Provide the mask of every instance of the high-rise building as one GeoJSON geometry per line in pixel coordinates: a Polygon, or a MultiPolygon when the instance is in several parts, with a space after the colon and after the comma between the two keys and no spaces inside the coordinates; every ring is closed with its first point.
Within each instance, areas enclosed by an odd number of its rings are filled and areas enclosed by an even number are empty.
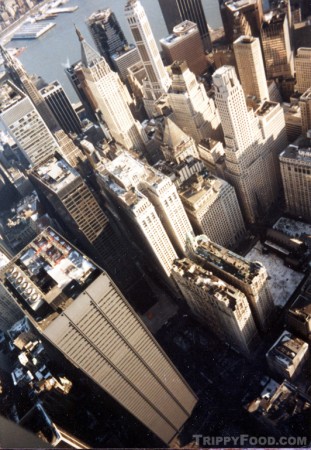
{"type": "Polygon", "coordinates": [[[134,312],[109,276],[52,229],[48,228],[16,256],[9,265],[0,272],[0,281],[4,284],[11,301],[20,305],[31,323],[43,337],[88,378],[140,421],[164,442],[168,444],[177,434],[191,414],[197,401],[196,396],[150,333],[134,312]]]}
{"type": "Polygon", "coordinates": [[[59,147],[56,141],[34,105],[30,100],[27,95],[9,81],[2,84],[0,88],[0,120],[19,147],[29,164],[30,165],[36,165],[55,153],[59,147]]]}
{"type": "Polygon", "coordinates": [[[211,40],[203,7],[201,0],[159,0],[160,7],[169,32],[170,34],[173,30],[174,26],[183,21],[187,20],[193,22],[197,24],[204,47],[206,50],[210,51],[212,47],[211,44],[211,40]]]}
{"type": "Polygon", "coordinates": [[[291,44],[291,33],[287,12],[280,12],[276,10],[264,15],[264,20],[261,29],[261,40],[266,70],[267,79],[282,77],[287,78],[293,78],[294,74],[294,56],[291,44]]]}
{"type": "Polygon", "coordinates": [[[311,160],[310,139],[299,137],[294,143],[289,145],[280,155],[280,162],[282,179],[286,206],[286,210],[292,215],[296,217],[301,217],[307,221],[311,221],[311,160]]]}
{"type": "Polygon", "coordinates": [[[224,66],[216,71],[213,76],[216,104],[220,115],[226,143],[226,178],[234,186],[236,190],[243,214],[248,222],[254,222],[258,216],[269,210],[272,204],[277,201],[280,190],[280,180],[278,160],[278,155],[287,145],[286,131],[283,111],[279,104],[271,102],[265,102],[255,113],[248,110],[243,90],[237,78],[234,68],[230,66],[224,66]]]}
{"type": "Polygon", "coordinates": [[[78,134],[78,135],[82,133],[82,126],[80,120],[73,107],[63,88],[58,81],[54,81],[47,86],[41,89],[40,92],[42,96],[48,105],[50,109],[56,118],[61,128],[67,133],[74,133],[78,134]]]}
{"type": "Polygon", "coordinates": [[[99,177],[99,182],[105,196],[111,200],[111,206],[115,213],[124,217],[133,233],[141,237],[153,258],[164,271],[166,276],[170,276],[172,263],[177,256],[175,250],[184,255],[187,233],[192,230],[189,220],[185,212],[175,186],[169,178],[148,165],[136,160],[128,154],[122,154],[111,162],[106,164],[105,173],[99,177]]]}
{"type": "Polygon", "coordinates": [[[99,205],[96,199],[77,171],[63,160],[52,157],[34,168],[30,175],[32,181],[53,208],[59,220],[73,235],[78,241],[81,246],[101,265],[110,273],[116,270],[118,263],[118,248],[120,245],[116,236],[112,229],[107,217],[99,205]]]}
{"type": "Polygon", "coordinates": [[[209,174],[208,170],[205,169],[192,176],[179,187],[178,192],[194,230],[198,234],[204,234],[210,239],[220,245],[233,248],[239,244],[245,235],[245,227],[244,222],[238,201],[234,188],[230,184],[223,180],[209,174]]]}
{"type": "Polygon", "coordinates": [[[311,128],[311,87],[310,87],[300,96],[299,101],[299,105],[301,113],[301,120],[302,132],[305,136],[311,128]]]}
{"type": "Polygon", "coordinates": [[[219,114],[216,108],[214,100],[208,96],[204,87],[203,83],[198,82],[194,74],[189,69],[186,62],[180,62],[176,61],[171,67],[172,85],[168,93],[168,103],[174,113],[172,117],[175,122],[185,133],[193,138],[197,144],[204,139],[211,138],[215,140],[223,140],[222,132],[219,114]]]}
{"type": "MultiPolygon", "coordinates": [[[[14,323],[23,318],[23,312],[21,308],[14,302],[13,302],[8,293],[4,287],[0,281],[0,332],[6,332],[14,323]]],[[[2,265],[0,270],[3,268],[2,265]]]]}
{"type": "Polygon", "coordinates": [[[187,20],[175,26],[172,33],[167,37],[160,40],[163,56],[166,64],[173,64],[174,61],[186,61],[189,68],[196,76],[200,76],[207,70],[207,61],[202,42],[197,25],[194,23],[187,20]]]}
{"type": "Polygon", "coordinates": [[[82,162],[86,160],[86,157],[78,146],[76,146],[72,139],[62,130],[59,130],[54,133],[54,135],[58,143],[59,147],[58,153],[62,156],[68,164],[75,168],[82,162]]]}
{"type": "Polygon", "coordinates": [[[297,54],[295,58],[296,82],[296,90],[301,94],[308,90],[311,86],[311,48],[300,48],[297,50],[297,54]]]}
{"type": "Polygon", "coordinates": [[[84,81],[88,90],[86,93],[90,92],[92,101],[96,103],[98,112],[106,124],[113,139],[120,143],[127,149],[143,150],[146,139],[145,134],[139,122],[134,119],[129,106],[132,100],[127,89],[120,79],[118,74],[112,71],[104,58],[97,53],[84,39],[81,34],[77,31],[81,46],[82,62],[82,70],[84,77],[84,81]]]}
{"type": "Polygon", "coordinates": [[[195,238],[189,236],[188,249],[190,258],[200,265],[205,269],[212,271],[218,277],[227,283],[231,284],[245,294],[254,318],[255,322],[259,329],[265,330],[273,318],[274,305],[268,284],[268,275],[264,266],[258,262],[248,262],[245,258],[226,249],[209,240],[206,236],[198,236],[195,238]]]}
{"type": "Polygon", "coordinates": [[[125,14],[139,52],[140,56],[145,68],[147,78],[144,82],[144,103],[146,111],[149,117],[152,117],[156,112],[154,104],[161,96],[167,92],[171,82],[167,71],[164,66],[154,37],[146,13],[139,0],[129,0],[126,5],[125,10],[125,14]]]}
{"type": "Polygon", "coordinates": [[[121,51],[128,46],[128,43],[117,19],[114,13],[109,8],[107,9],[99,10],[95,12],[88,18],[86,22],[100,55],[104,57],[110,66],[113,69],[113,65],[111,57],[113,54],[121,51]]]}
{"type": "Polygon", "coordinates": [[[95,101],[91,101],[91,94],[88,92],[88,95],[86,95],[86,91],[88,91],[83,73],[82,69],[82,65],[81,60],[65,68],[65,72],[71,84],[77,95],[84,107],[87,115],[91,120],[95,121],[96,117],[94,111],[96,110],[96,106],[95,101]]]}
{"type": "Polygon", "coordinates": [[[240,80],[245,96],[256,99],[257,101],[261,103],[265,100],[269,100],[269,95],[264,64],[262,56],[261,47],[259,38],[255,38],[251,36],[242,36],[234,42],[233,47],[240,80]]]}
{"type": "Polygon", "coordinates": [[[162,128],[161,143],[161,150],[164,156],[165,160],[180,163],[185,160],[187,156],[197,157],[199,156],[198,152],[197,147],[193,139],[182,131],[170,117],[165,117],[162,128]]]}
{"type": "Polygon", "coordinates": [[[263,13],[262,0],[232,0],[228,1],[224,0],[220,0],[220,10],[226,38],[227,42],[231,44],[242,35],[249,34],[255,37],[260,37],[260,31],[263,18],[263,13]]]}
{"type": "Polygon", "coordinates": [[[120,77],[123,82],[128,82],[128,69],[136,65],[142,64],[141,60],[140,55],[137,48],[131,43],[125,50],[118,52],[114,53],[112,56],[113,68],[118,72],[120,77]]]}
{"type": "Polygon", "coordinates": [[[29,97],[31,101],[50,130],[53,131],[59,128],[59,124],[40,93],[31,79],[18,59],[13,56],[2,46],[0,46],[0,51],[2,55],[5,65],[7,71],[14,84],[29,97]]]}
{"type": "Polygon", "coordinates": [[[249,355],[258,337],[258,334],[246,296],[239,290],[230,285],[199,265],[188,259],[174,261],[172,273],[174,279],[192,311],[202,323],[208,327],[209,331],[213,332],[222,340],[237,350],[249,355]]]}

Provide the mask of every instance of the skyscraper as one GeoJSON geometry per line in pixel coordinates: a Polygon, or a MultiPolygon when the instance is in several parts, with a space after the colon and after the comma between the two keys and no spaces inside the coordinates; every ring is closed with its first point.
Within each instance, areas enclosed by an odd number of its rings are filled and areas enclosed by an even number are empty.
{"type": "Polygon", "coordinates": [[[198,399],[150,333],[139,319],[108,275],[52,229],[48,228],[32,242],[5,268],[0,273],[0,277],[13,303],[18,303],[34,327],[47,340],[86,376],[138,419],[164,442],[168,443],[174,438],[191,414],[198,399]]]}
{"type": "Polygon", "coordinates": [[[305,136],[311,128],[311,87],[310,87],[300,96],[299,101],[299,105],[301,112],[301,119],[302,131],[305,136]]]}
{"type": "Polygon", "coordinates": [[[269,96],[266,77],[265,74],[265,70],[259,38],[255,38],[251,36],[242,36],[234,42],[233,47],[239,76],[245,97],[249,97],[254,98],[261,103],[265,100],[269,100],[269,96]]]}
{"type": "Polygon", "coordinates": [[[291,32],[287,12],[280,12],[276,10],[264,16],[264,20],[261,29],[261,41],[262,45],[267,77],[268,79],[280,77],[289,78],[293,78],[294,74],[294,56],[291,44],[291,32]]]}
{"type": "Polygon", "coordinates": [[[201,0],[159,0],[159,2],[162,12],[164,18],[169,32],[171,33],[174,26],[183,21],[188,20],[192,22],[196,23],[199,29],[201,38],[203,42],[204,48],[209,51],[211,50],[211,41],[204,11],[201,0]]]}
{"type": "Polygon", "coordinates": [[[145,246],[157,261],[169,278],[172,264],[177,252],[184,255],[187,234],[192,228],[183,207],[175,186],[170,179],[153,168],[124,153],[106,165],[104,174],[98,179],[104,193],[112,202],[111,206],[117,215],[122,214],[135,234],[142,237],[145,246]]]}
{"type": "Polygon", "coordinates": [[[256,324],[259,329],[266,330],[268,325],[273,317],[274,305],[268,284],[268,276],[267,271],[261,263],[247,261],[245,258],[226,249],[209,240],[205,235],[194,237],[189,236],[188,249],[190,259],[199,264],[205,269],[210,271],[222,280],[230,284],[244,293],[247,299],[256,324]]]}
{"type": "Polygon", "coordinates": [[[129,0],[125,7],[125,14],[127,19],[136,44],[148,78],[144,82],[144,102],[145,108],[149,117],[152,117],[155,112],[154,104],[158,98],[167,92],[170,85],[170,78],[164,66],[146,14],[139,0],[129,0]]]}
{"type": "Polygon", "coordinates": [[[79,244],[91,254],[94,259],[107,270],[111,272],[116,269],[118,256],[117,254],[118,246],[118,240],[113,231],[107,217],[103,211],[92,193],[77,171],[63,160],[52,157],[34,168],[30,176],[32,181],[53,208],[59,219],[73,235],[78,240],[79,244]]]}
{"type": "Polygon", "coordinates": [[[243,214],[248,222],[254,222],[259,215],[268,210],[277,199],[280,191],[280,181],[278,159],[278,155],[287,144],[285,124],[283,111],[279,104],[271,102],[265,102],[255,113],[248,110],[243,90],[237,78],[234,68],[230,66],[223,66],[213,74],[216,104],[220,115],[226,143],[226,178],[234,186],[236,190],[243,214]]]}
{"type": "MultiPolygon", "coordinates": [[[[311,86],[311,48],[300,48],[297,50],[297,54],[295,58],[296,82],[296,90],[301,94],[308,90],[311,86]]],[[[311,15],[311,10],[310,13],[311,15]]]]}
{"type": "Polygon", "coordinates": [[[193,139],[182,131],[170,117],[165,117],[162,130],[163,134],[161,137],[162,139],[161,146],[161,150],[166,160],[175,162],[180,163],[185,160],[187,156],[198,157],[198,152],[197,147],[193,139]]]}
{"type": "Polygon", "coordinates": [[[210,174],[205,168],[189,178],[178,188],[178,192],[191,223],[194,229],[197,234],[203,234],[216,243],[225,247],[236,247],[245,236],[245,227],[244,222],[238,201],[234,188],[227,182],[210,174]]]}
{"type": "Polygon", "coordinates": [[[186,61],[190,70],[197,76],[201,76],[207,69],[207,60],[198,28],[196,24],[187,20],[175,26],[172,33],[167,37],[160,40],[163,54],[166,64],[173,64],[174,61],[186,61]]]}
{"type": "Polygon", "coordinates": [[[112,69],[113,65],[111,57],[113,54],[121,51],[128,46],[128,43],[117,19],[114,13],[109,9],[103,9],[95,12],[88,18],[86,22],[100,55],[104,57],[112,69]]]}
{"type": "Polygon", "coordinates": [[[229,44],[232,44],[234,40],[238,39],[241,34],[249,34],[255,37],[260,37],[260,31],[263,18],[263,0],[246,0],[242,1],[238,0],[232,0],[228,1],[224,0],[220,0],[220,10],[225,33],[226,39],[229,44]]]}
{"type": "Polygon", "coordinates": [[[193,138],[197,144],[201,141],[205,139],[211,138],[218,141],[223,139],[219,114],[216,108],[214,100],[208,96],[204,87],[203,83],[198,82],[195,75],[191,72],[185,62],[176,61],[172,64],[171,69],[172,84],[168,94],[168,103],[174,113],[172,117],[174,121],[185,133],[193,138]]]}
{"type": "Polygon", "coordinates": [[[59,148],[58,144],[37,110],[26,94],[25,94],[9,81],[4,83],[0,87],[1,98],[0,101],[0,119],[9,133],[13,138],[21,150],[30,165],[36,165],[55,153],[59,148]]]}
{"type": "Polygon", "coordinates": [[[280,155],[280,162],[283,186],[285,198],[286,209],[289,214],[296,217],[300,217],[309,222],[311,219],[311,162],[310,139],[301,137],[292,144],[287,147],[280,155]]]}
{"type": "Polygon", "coordinates": [[[5,65],[5,67],[14,84],[28,96],[38,111],[45,123],[52,132],[60,127],[56,120],[53,114],[44,100],[42,96],[32,81],[22,65],[19,60],[12,56],[10,54],[3,46],[0,46],[0,51],[2,55],[5,65]]]}
{"type": "Polygon", "coordinates": [[[258,335],[250,307],[245,294],[238,289],[220,279],[208,270],[188,259],[175,260],[172,273],[173,277],[192,311],[199,320],[212,332],[221,340],[225,342],[237,350],[249,356],[258,335]]]}
{"type": "Polygon", "coordinates": [[[73,108],[71,103],[62,87],[58,81],[54,81],[47,86],[40,90],[41,94],[56,118],[61,128],[67,133],[72,133],[81,134],[82,130],[82,126],[80,120],[78,116],[73,108]]]}
{"type": "Polygon", "coordinates": [[[112,137],[127,149],[132,149],[143,150],[146,139],[145,134],[139,122],[135,121],[129,107],[131,99],[127,89],[120,80],[119,76],[111,70],[105,59],[96,52],[84,39],[79,32],[77,32],[81,46],[82,62],[82,70],[84,77],[84,82],[92,97],[92,101],[96,103],[99,115],[101,115],[107,126],[112,137]]]}

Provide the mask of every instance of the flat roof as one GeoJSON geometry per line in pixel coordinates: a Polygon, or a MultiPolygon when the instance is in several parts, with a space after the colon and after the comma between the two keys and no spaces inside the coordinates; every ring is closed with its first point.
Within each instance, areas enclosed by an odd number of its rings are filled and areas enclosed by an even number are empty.
{"type": "Polygon", "coordinates": [[[69,165],[66,161],[62,159],[58,160],[54,155],[46,161],[39,165],[34,168],[33,173],[36,176],[47,186],[56,193],[60,192],[64,188],[72,183],[76,179],[80,177],[79,173],[69,165]]]}

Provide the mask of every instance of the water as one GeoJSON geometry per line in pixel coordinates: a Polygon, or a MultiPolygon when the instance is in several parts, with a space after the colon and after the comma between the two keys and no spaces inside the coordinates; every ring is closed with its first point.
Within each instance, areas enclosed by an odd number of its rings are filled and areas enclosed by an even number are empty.
{"type": "MultiPolygon", "coordinates": [[[[75,32],[74,25],[78,27],[87,40],[93,45],[93,42],[84,21],[95,11],[109,7],[114,11],[129,42],[134,42],[124,15],[125,0],[69,0],[65,6],[71,6],[76,5],[80,8],[73,13],[61,14],[55,19],[56,26],[50,31],[37,40],[29,41],[11,41],[8,46],[13,47],[27,47],[27,50],[21,54],[19,58],[27,71],[42,76],[46,82],[59,81],[72,101],[76,101],[76,95],[64,71],[64,66],[69,63],[72,64],[80,59],[80,46],[75,32]]],[[[167,35],[167,31],[158,2],[157,0],[141,0],[150,21],[153,32],[157,41],[161,38],[167,35]]],[[[218,0],[202,0],[206,15],[207,21],[212,28],[217,28],[221,26],[221,21],[218,4],[218,0]]]]}

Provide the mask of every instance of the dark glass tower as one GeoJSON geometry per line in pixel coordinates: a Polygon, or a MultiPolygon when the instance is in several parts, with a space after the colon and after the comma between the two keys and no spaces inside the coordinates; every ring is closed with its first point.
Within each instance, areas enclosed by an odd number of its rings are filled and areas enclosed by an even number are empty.
{"type": "Polygon", "coordinates": [[[105,57],[111,68],[114,68],[112,60],[112,55],[122,51],[129,45],[114,13],[109,9],[103,9],[105,10],[100,10],[92,14],[88,19],[86,23],[93,38],[97,48],[100,54],[105,57]]]}
{"type": "Polygon", "coordinates": [[[206,19],[201,0],[159,0],[160,7],[169,32],[172,32],[173,27],[179,23],[185,20],[189,20],[196,23],[199,29],[205,50],[211,50],[211,41],[208,28],[206,19]]]}

